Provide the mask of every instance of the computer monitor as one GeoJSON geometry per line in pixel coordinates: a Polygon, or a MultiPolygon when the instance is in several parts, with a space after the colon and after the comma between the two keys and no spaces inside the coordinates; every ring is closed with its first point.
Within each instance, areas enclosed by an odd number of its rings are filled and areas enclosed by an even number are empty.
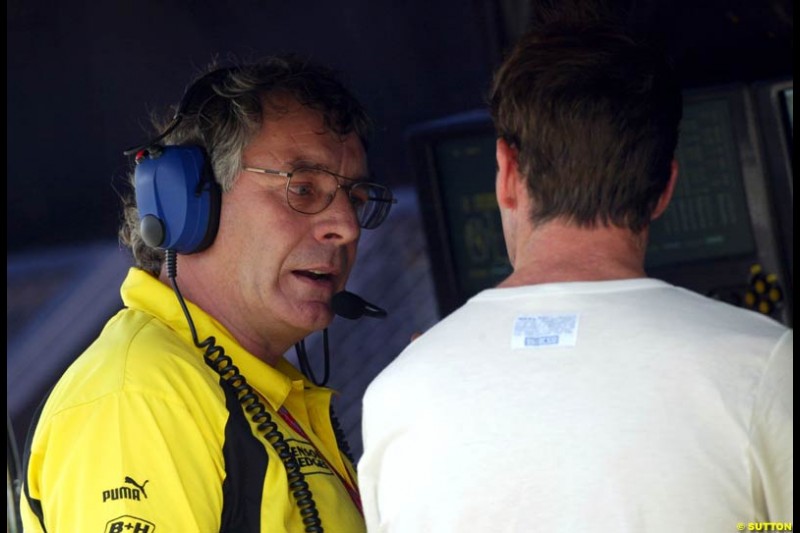
{"type": "Polygon", "coordinates": [[[484,289],[496,285],[512,272],[508,261],[494,188],[496,170],[495,153],[496,139],[490,116],[486,110],[475,110],[418,125],[409,130],[407,139],[417,179],[417,186],[437,293],[440,315],[445,316],[461,305],[470,297],[484,289]]]}
{"type": "Polygon", "coordinates": [[[761,131],[753,102],[751,88],[743,84],[689,90],[684,93],[684,110],[677,153],[679,176],[673,199],[664,215],[652,223],[645,267],[649,275],[735,304],[754,308],[790,324],[792,320],[792,286],[791,275],[782,250],[777,205],[760,141],[761,131]]]}
{"type": "MultiPolygon", "coordinates": [[[[758,125],[749,86],[742,85],[686,90],[678,154],[680,173],[673,202],[662,217],[653,223],[645,267],[649,275],[737,305],[749,306],[791,324],[791,276],[782,252],[774,201],[760,144],[758,125]]],[[[495,133],[487,111],[473,111],[414,126],[407,136],[416,176],[441,315],[447,315],[480,290],[496,285],[510,273],[495,195],[495,133]]]]}

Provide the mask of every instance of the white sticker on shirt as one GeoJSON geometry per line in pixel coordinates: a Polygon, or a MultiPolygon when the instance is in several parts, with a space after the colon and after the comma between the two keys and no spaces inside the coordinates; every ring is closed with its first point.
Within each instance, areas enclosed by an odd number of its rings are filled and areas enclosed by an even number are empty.
{"type": "Polygon", "coordinates": [[[548,315],[520,316],[516,318],[512,335],[511,344],[512,349],[531,349],[535,348],[575,346],[576,342],[578,325],[578,314],[553,314],[548,315]]]}

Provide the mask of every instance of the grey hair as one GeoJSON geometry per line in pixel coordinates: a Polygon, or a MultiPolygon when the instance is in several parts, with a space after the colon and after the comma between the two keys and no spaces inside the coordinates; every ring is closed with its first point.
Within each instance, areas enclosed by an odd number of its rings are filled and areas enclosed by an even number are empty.
{"type": "MultiPolygon", "coordinates": [[[[231,189],[241,169],[243,151],[261,126],[265,112],[280,114],[287,111],[280,105],[281,97],[290,97],[304,106],[322,113],[326,128],[343,137],[351,133],[357,134],[366,148],[371,122],[363,107],[338,79],[332,70],[294,56],[269,57],[261,62],[213,70],[202,76],[190,86],[177,109],[178,125],[158,142],[165,145],[196,145],[202,147],[208,156],[217,182],[223,192],[231,189]]],[[[135,199],[134,171],[130,171],[128,178],[131,190],[123,199],[123,219],[119,234],[120,242],[131,250],[136,266],[157,275],[161,271],[165,251],[145,245],[139,229],[139,217],[135,199]]],[[[166,131],[170,126],[153,121],[159,131],[166,131]]]]}

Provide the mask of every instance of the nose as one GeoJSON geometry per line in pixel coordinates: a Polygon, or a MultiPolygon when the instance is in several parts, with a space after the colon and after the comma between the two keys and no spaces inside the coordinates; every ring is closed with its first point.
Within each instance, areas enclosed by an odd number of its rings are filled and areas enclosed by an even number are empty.
{"type": "Polygon", "coordinates": [[[339,187],[331,204],[324,210],[316,215],[318,219],[314,230],[316,238],[321,241],[339,241],[338,244],[346,244],[358,240],[361,229],[354,209],[351,203],[347,189],[339,187]]]}

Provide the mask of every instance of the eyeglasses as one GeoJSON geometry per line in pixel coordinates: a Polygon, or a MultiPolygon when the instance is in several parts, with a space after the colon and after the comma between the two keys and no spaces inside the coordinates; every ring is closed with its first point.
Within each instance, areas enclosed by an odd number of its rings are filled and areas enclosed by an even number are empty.
{"type": "Polygon", "coordinates": [[[366,229],[375,229],[386,219],[392,204],[398,203],[389,188],[375,183],[357,181],[319,168],[305,167],[289,172],[252,167],[243,167],[243,170],[263,174],[287,177],[286,196],[288,204],[293,210],[305,214],[316,214],[327,208],[333,201],[338,190],[343,189],[347,192],[350,202],[354,208],[359,225],[366,229]],[[342,185],[340,180],[354,183],[342,185]]]}

